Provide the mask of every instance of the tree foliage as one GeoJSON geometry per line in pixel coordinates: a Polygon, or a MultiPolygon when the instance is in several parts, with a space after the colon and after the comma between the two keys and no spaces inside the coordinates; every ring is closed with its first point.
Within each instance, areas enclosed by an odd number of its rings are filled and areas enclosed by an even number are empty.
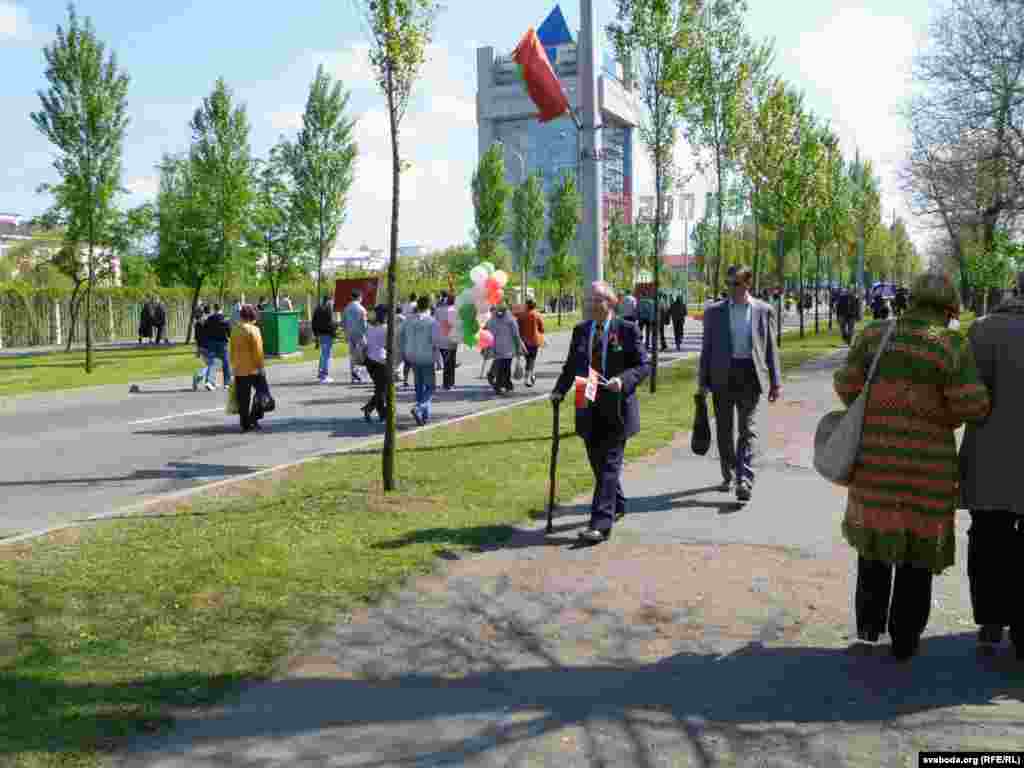
{"type": "Polygon", "coordinates": [[[86,247],[86,372],[91,373],[93,364],[91,309],[91,295],[98,276],[97,247],[108,240],[115,209],[115,199],[121,188],[123,143],[128,123],[127,108],[128,75],[118,66],[115,54],[107,54],[105,44],[99,39],[89,18],[80,21],[73,4],[69,6],[68,29],[58,26],[55,41],[44,48],[48,90],[39,92],[41,110],[30,114],[33,124],[57,148],[58,156],[53,164],[61,179],[56,185],[44,185],[43,189],[53,193],[55,213],[65,222],[65,239],[76,259],[80,242],[86,247]]]}
{"type": "Polygon", "coordinates": [[[498,267],[502,267],[495,261],[498,245],[504,236],[508,227],[508,202],[512,191],[505,179],[504,153],[501,144],[495,142],[484,152],[472,177],[471,186],[475,226],[473,235],[479,257],[483,261],[494,263],[498,267]]]}
{"type": "Polygon", "coordinates": [[[538,172],[530,174],[515,190],[512,203],[513,223],[513,238],[516,250],[521,278],[522,295],[525,301],[527,289],[528,277],[533,268],[536,257],[537,248],[544,235],[545,215],[545,201],[542,175],[538,172]]]}

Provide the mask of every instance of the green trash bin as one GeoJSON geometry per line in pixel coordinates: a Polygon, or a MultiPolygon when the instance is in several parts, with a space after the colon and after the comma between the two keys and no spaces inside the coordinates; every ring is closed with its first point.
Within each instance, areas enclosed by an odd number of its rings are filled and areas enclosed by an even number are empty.
{"type": "Polygon", "coordinates": [[[286,355],[298,352],[299,328],[300,311],[262,311],[260,318],[260,326],[263,339],[264,351],[265,355],[286,355]]]}

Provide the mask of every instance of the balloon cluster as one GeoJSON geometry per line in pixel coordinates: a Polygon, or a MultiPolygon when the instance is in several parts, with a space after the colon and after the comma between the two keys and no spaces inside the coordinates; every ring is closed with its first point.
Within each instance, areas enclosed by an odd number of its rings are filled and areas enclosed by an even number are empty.
{"type": "Polygon", "coordinates": [[[490,307],[501,303],[504,295],[504,288],[508,281],[508,275],[504,271],[495,269],[493,264],[485,262],[470,270],[468,283],[456,299],[454,316],[450,325],[449,337],[452,341],[483,350],[492,346],[494,342],[493,335],[481,326],[486,323],[490,307]]]}

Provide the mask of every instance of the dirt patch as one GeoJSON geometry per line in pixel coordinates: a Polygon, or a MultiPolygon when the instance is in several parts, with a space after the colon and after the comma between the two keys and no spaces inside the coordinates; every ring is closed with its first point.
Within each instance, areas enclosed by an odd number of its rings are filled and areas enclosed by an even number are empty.
{"type": "Polygon", "coordinates": [[[69,527],[45,535],[33,540],[11,545],[4,545],[0,541],[0,560],[11,561],[23,560],[31,557],[33,549],[38,546],[42,546],[50,548],[71,547],[76,546],[80,542],[83,535],[82,529],[78,527],[69,527]]]}

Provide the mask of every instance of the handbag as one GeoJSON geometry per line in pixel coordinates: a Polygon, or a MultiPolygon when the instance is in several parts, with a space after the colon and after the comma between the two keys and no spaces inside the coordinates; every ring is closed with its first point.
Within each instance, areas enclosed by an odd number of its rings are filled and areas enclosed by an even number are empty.
{"type": "Polygon", "coordinates": [[[254,410],[258,412],[260,415],[272,412],[276,409],[276,403],[270,392],[269,383],[266,377],[265,372],[259,376],[256,389],[254,410]]]}
{"type": "Polygon", "coordinates": [[[852,480],[854,468],[860,449],[864,418],[871,384],[879,361],[887,346],[895,326],[895,321],[890,321],[882,341],[877,350],[868,373],[861,393],[847,410],[827,413],[820,421],[815,432],[813,466],[823,477],[840,486],[848,486],[852,480]]]}
{"type": "Polygon", "coordinates": [[[694,394],[695,408],[694,426],[691,435],[691,450],[697,455],[703,456],[708,452],[711,442],[711,435],[706,396],[700,393],[694,394]]]}
{"type": "Polygon", "coordinates": [[[513,374],[513,379],[518,380],[522,380],[525,374],[522,358],[517,357],[515,366],[513,374]]]}

